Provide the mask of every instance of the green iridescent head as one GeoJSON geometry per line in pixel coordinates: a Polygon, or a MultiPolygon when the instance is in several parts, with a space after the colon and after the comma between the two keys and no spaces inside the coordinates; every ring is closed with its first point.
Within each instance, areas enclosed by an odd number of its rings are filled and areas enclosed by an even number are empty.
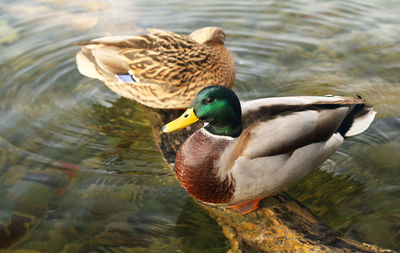
{"type": "Polygon", "coordinates": [[[193,123],[200,119],[200,120],[210,123],[204,128],[212,134],[235,137],[239,136],[242,130],[241,119],[241,108],[239,100],[234,92],[224,86],[210,86],[203,89],[197,94],[190,108],[179,118],[162,127],[164,132],[171,132],[180,129],[193,123]]]}

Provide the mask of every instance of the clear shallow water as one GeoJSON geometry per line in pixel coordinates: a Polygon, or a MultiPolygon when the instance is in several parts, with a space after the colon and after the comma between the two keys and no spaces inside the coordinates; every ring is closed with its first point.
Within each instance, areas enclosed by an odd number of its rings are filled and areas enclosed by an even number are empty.
{"type": "Polygon", "coordinates": [[[197,206],[172,177],[153,143],[150,123],[144,107],[113,94],[101,82],[82,77],[76,69],[74,58],[78,48],[71,46],[74,42],[106,35],[143,33],[149,26],[187,34],[198,27],[213,25],[222,27],[227,32],[227,46],[233,54],[237,68],[237,79],[234,89],[242,99],[291,95],[361,95],[376,108],[379,116],[367,132],[351,139],[319,169],[291,188],[289,192],[334,228],[355,239],[394,249],[400,250],[400,135],[400,46],[400,7],[397,1],[239,1],[99,1],[38,0],[34,1],[1,1],[0,6],[0,148],[0,234],[7,226],[13,236],[0,241],[0,246],[11,244],[14,249],[30,249],[42,252],[132,251],[139,252],[227,252],[229,244],[216,224],[201,208],[197,206]]]}

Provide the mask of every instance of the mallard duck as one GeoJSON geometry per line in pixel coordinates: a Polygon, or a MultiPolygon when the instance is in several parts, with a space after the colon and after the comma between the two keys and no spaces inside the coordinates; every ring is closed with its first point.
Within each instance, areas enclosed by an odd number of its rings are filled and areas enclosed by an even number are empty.
{"type": "Polygon", "coordinates": [[[168,109],[187,108],[198,91],[207,86],[219,84],[229,87],[233,86],[235,78],[235,66],[231,55],[224,45],[225,35],[222,29],[215,27],[206,27],[195,31],[187,36],[156,29],[149,29],[149,34],[133,36],[123,36],[105,37],[79,43],[82,47],[76,58],[78,69],[83,75],[103,81],[111,90],[124,97],[135,100],[149,107],[168,109]]]}
{"type": "Polygon", "coordinates": [[[307,96],[266,98],[241,103],[233,91],[223,86],[212,86],[203,89],[197,94],[191,106],[179,118],[163,126],[163,132],[168,133],[185,127],[199,120],[206,122],[204,127],[192,134],[180,147],[176,155],[175,166],[176,175],[180,183],[192,197],[207,204],[220,204],[227,205],[243,214],[256,210],[262,199],[286,188],[307,174],[314,168],[318,166],[337,150],[346,137],[358,134],[367,129],[373,120],[376,112],[370,107],[366,106],[364,100],[359,97],[307,96]]]}

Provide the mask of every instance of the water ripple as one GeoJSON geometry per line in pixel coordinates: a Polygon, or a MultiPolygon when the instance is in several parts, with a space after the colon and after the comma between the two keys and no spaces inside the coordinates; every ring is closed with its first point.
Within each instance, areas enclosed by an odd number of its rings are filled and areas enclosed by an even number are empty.
{"type": "Polygon", "coordinates": [[[0,177],[2,196],[18,196],[15,200],[0,201],[0,224],[15,207],[35,218],[42,225],[31,236],[26,245],[35,244],[34,250],[62,251],[63,237],[76,246],[84,241],[94,249],[103,243],[109,243],[118,250],[118,243],[134,248],[156,242],[162,245],[174,241],[173,251],[183,248],[182,239],[195,246],[203,237],[222,252],[226,252],[226,245],[194,232],[203,226],[206,231],[217,231],[217,225],[211,225],[206,215],[196,216],[199,212],[186,194],[171,177],[153,143],[150,124],[142,107],[118,96],[105,87],[101,82],[82,77],[76,69],[74,57],[79,48],[71,45],[76,42],[107,35],[143,33],[146,28],[153,27],[187,34],[202,26],[220,26],[225,30],[227,37],[226,45],[233,55],[237,68],[237,79],[234,89],[242,100],[271,96],[304,95],[360,95],[378,111],[377,118],[368,131],[356,137],[348,139],[341,149],[304,183],[300,183],[299,199],[313,198],[311,209],[324,215],[326,221],[347,234],[392,248],[400,247],[393,236],[396,232],[392,217],[398,214],[399,190],[398,156],[400,120],[399,85],[400,81],[399,6],[397,1],[360,0],[323,2],[300,0],[278,1],[244,1],[210,0],[190,2],[181,0],[163,1],[124,0],[114,1],[59,1],[55,0],[21,1],[16,2],[7,0],[0,3],[0,27],[7,31],[0,34],[0,177]],[[376,219],[381,222],[382,236],[373,233],[376,219]],[[43,240],[49,233],[63,235],[49,242],[43,240]],[[131,244],[122,235],[141,237],[131,244]],[[315,192],[325,192],[324,199],[315,199],[315,192]],[[70,168],[79,165],[78,176],[70,168]],[[35,196],[43,206],[31,203],[35,196]],[[195,233],[192,240],[186,232],[195,233]]]}

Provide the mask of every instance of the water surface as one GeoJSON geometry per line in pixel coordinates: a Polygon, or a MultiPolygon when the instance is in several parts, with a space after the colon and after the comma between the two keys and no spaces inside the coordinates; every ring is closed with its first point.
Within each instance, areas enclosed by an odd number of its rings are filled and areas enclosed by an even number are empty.
{"type": "Polygon", "coordinates": [[[79,49],[71,44],[79,41],[107,35],[144,33],[146,28],[154,27],[186,34],[202,26],[220,26],[227,32],[227,47],[232,52],[237,68],[237,79],[234,89],[242,100],[271,96],[304,95],[361,95],[378,110],[377,118],[366,133],[347,140],[341,149],[319,168],[289,190],[290,194],[298,199],[331,226],[352,238],[384,247],[400,250],[400,99],[400,6],[397,1],[386,0],[348,1],[240,1],[208,0],[191,2],[182,0],[168,1],[129,0],[72,1],[60,0],[12,1],[3,0],[0,4],[0,159],[0,246],[43,252],[86,252],[90,251],[115,252],[226,252],[230,246],[218,225],[195,203],[173,178],[153,142],[150,122],[144,107],[114,94],[100,82],[83,77],[76,69],[74,56],[79,49]],[[11,234],[2,234],[7,227],[11,234]]]}

